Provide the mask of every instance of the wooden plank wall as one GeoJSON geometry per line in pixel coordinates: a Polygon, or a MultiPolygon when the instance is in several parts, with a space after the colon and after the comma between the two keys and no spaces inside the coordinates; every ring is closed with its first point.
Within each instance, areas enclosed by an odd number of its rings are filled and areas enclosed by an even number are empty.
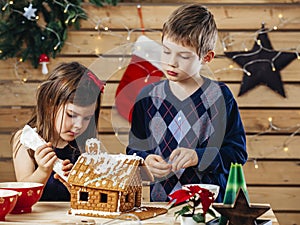
{"type": "MultiPolygon", "coordinates": [[[[228,51],[241,50],[246,47],[250,50],[253,44],[256,30],[260,28],[262,21],[270,28],[279,24],[279,29],[268,34],[275,50],[295,48],[299,51],[300,41],[300,34],[299,1],[293,0],[252,0],[244,1],[224,0],[208,0],[204,2],[215,15],[219,31],[219,40],[216,51],[217,56],[207,69],[207,74],[216,79],[226,82],[236,97],[247,134],[247,145],[249,156],[249,160],[244,167],[245,175],[252,203],[270,203],[279,220],[280,224],[289,225],[300,224],[300,151],[299,147],[300,137],[298,133],[292,134],[299,128],[300,114],[300,103],[299,99],[300,83],[300,60],[295,60],[288,66],[281,71],[282,78],[287,97],[283,98],[265,86],[260,86],[241,97],[237,97],[243,72],[236,70],[226,70],[231,65],[238,68],[232,61],[224,57],[224,52],[221,40],[231,41],[232,45],[228,46],[228,51]],[[269,118],[272,118],[273,128],[266,132],[270,127],[269,118]],[[289,151],[284,151],[283,146],[286,142],[289,151]]],[[[117,115],[114,109],[114,94],[125,68],[129,59],[121,56],[127,53],[124,46],[134,42],[142,33],[136,5],[140,1],[119,3],[116,7],[97,8],[88,4],[84,6],[89,15],[89,19],[82,22],[81,30],[71,30],[68,34],[68,39],[61,53],[56,59],[52,59],[48,66],[50,70],[61,62],[79,61],[107,80],[107,85],[103,99],[99,133],[101,139],[107,151],[115,153],[124,152],[127,141],[128,123],[117,115]],[[94,29],[100,20],[103,27],[99,30],[94,29]],[[109,28],[105,32],[104,27],[109,28]]],[[[35,102],[34,98],[36,89],[45,76],[41,74],[41,68],[33,69],[28,62],[18,64],[18,59],[9,59],[0,62],[0,155],[0,181],[15,181],[11,151],[9,142],[12,132],[21,127],[30,116],[35,102]]],[[[174,1],[142,1],[143,22],[146,30],[145,35],[155,40],[160,40],[160,30],[165,19],[179,4],[174,1]]]]}

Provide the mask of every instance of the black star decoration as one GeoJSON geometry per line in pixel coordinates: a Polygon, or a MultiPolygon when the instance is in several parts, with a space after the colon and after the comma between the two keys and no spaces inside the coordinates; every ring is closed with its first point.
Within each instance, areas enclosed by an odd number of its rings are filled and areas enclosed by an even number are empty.
{"type": "Polygon", "coordinates": [[[270,209],[270,206],[265,204],[249,204],[244,192],[240,187],[237,196],[233,205],[227,204],[214,203],[213,208],[220,213],[220,214],[228,219],[231,225],[257,225],[256,221],[256,217],[257,218],[266,212],[270,209]]]}
{"type": "Polygon", "coordinates": [[[243,78],[238,96],[240,96],[252,89],[258,85],[262,84],[267,86],[282,96],[286,97],[281,78],[280,71],[296,58],[298,54],[290,52],[274,51],[263,23],[262,25],[262,29],[260,30],[255,43],[253,47],[250,51],[244,51],[224,52],[225,56],[232,59],[235,62],[241,67],[243,68],[244,73],[243,78]]]}

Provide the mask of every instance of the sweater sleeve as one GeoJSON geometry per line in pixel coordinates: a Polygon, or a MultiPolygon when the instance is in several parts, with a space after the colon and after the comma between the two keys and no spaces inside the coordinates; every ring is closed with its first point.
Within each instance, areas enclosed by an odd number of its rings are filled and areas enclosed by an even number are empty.
{"type": "Polygon", "coordinates": [[[148,138],[150,138],[146,135],[149,134],[149,127],[145,125],[149,122],[147,120],[146,122],[145,112],[147,104],[147,102],[151,100],[150,99],[146,97],[142,98],[140,96],[144,93],[142,93],[138,96],[137,100],[138,99],[134,105],[133,109],[132,116],[131,128],[129,134],[129,143],[126,149],[126,154],[132,155],[135,154],[145,159],[149,154],[153,154],[155,150],[149,148],[148,138]]]}
{"type": "Polygon", "coordinates": [[[230,91],[227,86],[223,84],[221,87],[224,97],[226,109],[226,125],[224,137],[222,142],[220,148],[216,147],[200,148],[196,149],[197,154],[199,159],[198,168],[200,171],[214,173],[224,173],[228,175],[231,163],[237,163],[244,164],[247,160],[248,155],[246,149],[246,138],[245,133],[242,122],[239,112],[238,106],[230,91]],[[204,163],[208,161],[211,163],[204,163]]]}

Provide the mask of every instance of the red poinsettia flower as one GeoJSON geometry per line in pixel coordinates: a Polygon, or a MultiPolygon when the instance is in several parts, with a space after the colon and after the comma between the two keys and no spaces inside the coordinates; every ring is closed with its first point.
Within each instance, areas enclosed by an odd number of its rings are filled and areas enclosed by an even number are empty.
{"type": "Polygon", "coordinates": [[[214,194],[208,190],[202,188],[202,189],[199,194],[200,196],[200,197],[202,204],[202,210],[205,215],[208,210],[210,206],[214,201],[214,194]]]}
{"type": "Polygon", "coordinates": [[[170,199],[171,199],[169,203],[173,203],[173,206],[176,206],[187,201],[188,200],[193,196],[191,195],[189,190],[180,189],[169,195],[170,199]]]}
{"type": "Polygon", "coordinates": [[[200,222],[204,222],[205,218],[205,215],[208,211],[211,215],[215,216],[214,214],[209,208],[214,201],[214,194],[207,189],[203,188],[200,187],[196,185],[193,185],[176,191],[169,195],[170,199],[169,203],[171,206],[171,208],[180,205],[184,203],[193,203],[186,206],[185,206],[179,211],[178,211],[174,213],[178,216],[179,215],[188,214],[192,215],[195,221],[200,222]],[[201,203],[202,203],[202,212],[195,215],[195,211],[196,207],[201,203]]]}

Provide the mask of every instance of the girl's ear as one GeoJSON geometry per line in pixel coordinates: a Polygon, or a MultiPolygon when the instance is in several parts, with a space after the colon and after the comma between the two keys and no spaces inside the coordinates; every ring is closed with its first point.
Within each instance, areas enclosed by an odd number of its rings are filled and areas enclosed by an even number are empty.
{"type": "Polygon", "coordinates": [[[214,57],[215,55],[214,51],[210,51],[212,50],[208,51],[207,53],[203,58],[203,62],[206,63],[210,62],[214,57]]]}

